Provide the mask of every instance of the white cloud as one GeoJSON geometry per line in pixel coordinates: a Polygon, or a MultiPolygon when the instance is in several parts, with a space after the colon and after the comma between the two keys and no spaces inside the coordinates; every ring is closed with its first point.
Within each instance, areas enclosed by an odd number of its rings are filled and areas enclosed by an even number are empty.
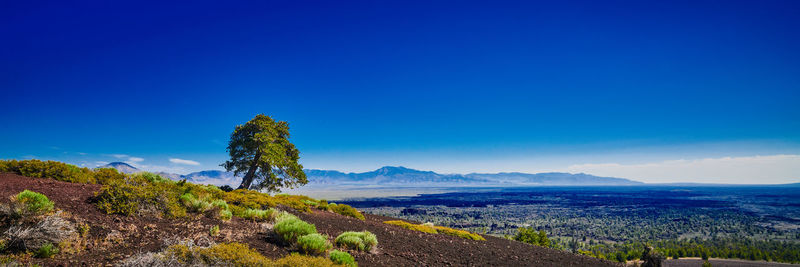
{"type": "Polygon", "coordinates": [[[191,165],[195,166],[199,166],[200,164],[200,163],[195,161],[182,159],[174,158],[170,158],[169,161],[176,164],[191,165]]]}
{"type": "Polygon", "coordinates": [[[135,157],[129,157],[128,160],[129,162],[133,162],[135,163],[144,161],[144,159],[143,158],[135,157]]]}
{"type": "Polygon", "coordinates": [[[128,155],[122,154],[111,154],[110,156],[117,158],[121,158],[120,159],[129,157],[128,155]]]}
{"type": "Polygon", "coordinates": [[[714,183],[757,184],[769,184],[792,183],[800,182],[800,155],[771,155],[769,156],[735,157],[692,159],[684,159],[638,164],[627,164],[611,163],[570,165],[565,171],[574,173],[581,172],[602,176],[613,176],[654,183],[679,182],[714,183]]]}

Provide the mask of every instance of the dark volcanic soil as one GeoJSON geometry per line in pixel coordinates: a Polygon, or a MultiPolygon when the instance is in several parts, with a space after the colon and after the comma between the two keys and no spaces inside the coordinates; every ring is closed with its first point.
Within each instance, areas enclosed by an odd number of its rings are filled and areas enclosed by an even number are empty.
{"type": "MultiPolygon", "coordinates": [[[[289,248],[280,245],[264,231],[260,224],[237,218],[224,222],[200,215],[190,219],[167,219],[150,216],[132,216],[108,215],[97,209],[90,200],[101,186],[69,183],[46,179],[29,178],[13,174],[0,173],[0,202],[8,203],[12,196],[26,189],[46,194],[55,204],[56,208],[71,213],[76,221],[87,222],[91,227],[87,249],[77,254],[62,253],[45,260],[35,259],[31,262],[47,266],[105,265],[144,252],[155,252],[163,249],[167,239],[191,239],[198,243],[217,242],[238,242],[245,243],[270,258],[279,258],[291,252],[289,248]],[[219,225],[221,230],[220,237],[210,238],[208,232],[213,225],[219,225]]],[[[292,212],[302,219],[315,224],[319,232],[332,238],[345,231],[370,231],[378,237],[378,247],[371,253],[351,252],[360,266],[602,266],[616,266],[613,263],[557,250],[549,249],[485,235],[486,241],[474,241],[446,235],[422,233],[382,223],[387,220],[397,220],[392,218],[370,215],[363,221],[329,212],[316,210],[312,213],[292,212]]],[[[0,224],[0,232],[4,232],[9,226],[0,224]]]]}

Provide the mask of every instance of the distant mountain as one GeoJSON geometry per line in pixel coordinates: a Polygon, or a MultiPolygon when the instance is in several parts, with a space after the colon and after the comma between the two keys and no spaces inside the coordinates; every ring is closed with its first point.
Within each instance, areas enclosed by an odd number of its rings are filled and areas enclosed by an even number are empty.
{"type": "MultiPolygon", "coordinates": [[[[562,185],[566,186],[593,185],[638,185],[643,183],[622,178],[602,177],[581,173],[575,174],[554,172],[533,174],[514,172],[488,174],[482,173],[460,174],[440,174],[435,172],[417,170],[399,166],[385,166],[373,171],[358,173],[345,173],[333,170],[324,170],[308,169],[304,170],[309,181],[308,186],[397,186],[401,187],[442,186],[551,186],[562,185]]],[[[158,174],[175,181],[185,179],[191,182],[202,184],[224,185],[237,186],[241,180],[232,173],[219,170],[207,170],[184,175],[160,172],[158,174]]],[[[124,173],[135,173],[141,171],[136,168],[123,162],[114,162],[100,167],[109,168],[114,168],[124,173]]]]}
{"type": "Polygon", "coordinates": [[[577,174],[563,173],[544,173],[532,174],[515,172],[509,173],[481,174],[477,173],[467,174],[440,174],[430,171],[423,171],[400,167],[386,166],[370,172],[356,173],[346,173],[330,170],[305,170],[310,185],[380,185],[403,186],[424,186],[428,185],[445,186],[526,186],[549,185],[566,185],[570,186],[581,185],[635,185],[643,183],[622,178],[602,177],[581,173],[577,174]]]}
{"type": "Polygon", "coordinates": [[[129,174],[140,172],[138,169],[126,163],[122,162],[112,162],[110,163],[96,168],[113,168],[122,173],[129,174]]]}
{"type": "MultiPolygon", "coordinates": [[[[166,178],[177,181],[185,179],[191,182],[201,184],[211,184],[219,186],[226,185],[236,186],[240,183],[240,179],[235,177],[232,172],[228,172],[217,170],[208,170],[206,171],[195,172],[184,175],[164,172],[155,172],[158,174],[166,178]]],[[[113,162],[96,168],[113,168],[118,170],[119,172],[129,174],[140,172],[143,171],[123,162],[113,162]]]]}
{"type": "Polygon", "coordinates": [[[186,175],[182,175],[181,178],[195,183],[204,184],[211,184],[219,186],[223,185],[238,186],[241,181],[241,179],[234,176],[232,172],[227,172],[219,170],[207,170],[203,171],[190,173],[186,175]]]}

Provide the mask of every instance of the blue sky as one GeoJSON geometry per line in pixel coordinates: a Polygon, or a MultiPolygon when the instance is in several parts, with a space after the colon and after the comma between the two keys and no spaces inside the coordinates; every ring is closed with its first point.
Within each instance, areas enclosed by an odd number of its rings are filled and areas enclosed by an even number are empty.
{"type": "Polygon", "coordinates": [[[171,3],[138,1],[54,2],[7,1],[0,3],[0,104],[0,158],[50,158],[88,166],[122,159],[145,169],[183,172],[217,168],[226,158],[225,143],[234,126],[262,113],[290,122],[293,141],[301,151],[301,162],[308,168],[366,171],[388,164],[452,173],[510,171],[580,171],[647,181],[800,182],[800,30],[800,4],[796,1],[562,1],[548,3],[491,1],[347,2],[258,1],[236,4],[202,1],[171,3]],[[728,174],[728,163],[745,169],[728,174]],[[663,169],[680,170],[665,175],[663,169]]]}

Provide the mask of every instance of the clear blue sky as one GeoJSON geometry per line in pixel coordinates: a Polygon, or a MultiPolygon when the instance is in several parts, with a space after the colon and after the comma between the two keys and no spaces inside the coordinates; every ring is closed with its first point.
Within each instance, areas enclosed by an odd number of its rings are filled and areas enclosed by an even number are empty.
{"type": "MultiPolygon", "coordinates": [[[[608,166],[702,160],[745,159],[779,156],[789,160],[778,176],[797,181],[800,139],[800,1],[549,1],[545,2],[465,1],[253,1],[237,4],[201,1],[166,3],[162,1],[95,1],[66,2],[4,1],[0,5],[0,128],[0,158],[29,158],[54,159],[90,166],[120,158],[146,168],[181,171],[217,169],[226,156],[225,143],[234,126],[262,113],[288,121],[305,167],[361,171],[388,165],[401,165],[444,172],[582,170],[615,176],[615,170],[591,169],[585,164],[608,166]],[[170,159],[193,160],[200,165],[193,165],[170,159]]],[[[641,180],[669,181],[687,178],[640,175],[641,180]]]]}

